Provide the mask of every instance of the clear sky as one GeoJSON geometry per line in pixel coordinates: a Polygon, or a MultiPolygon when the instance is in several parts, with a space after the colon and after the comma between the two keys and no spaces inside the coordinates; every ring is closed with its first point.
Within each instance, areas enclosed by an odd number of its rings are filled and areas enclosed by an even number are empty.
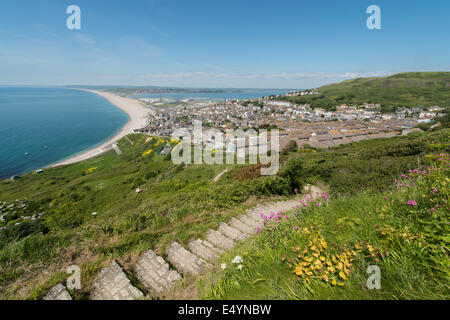
{"type": "Polygon", "coordinates": [[[142,85],[210,87],[308,88],[359,76],[380,76],[406,71],[450,71],[450,0],[408,0],[307,0],[279,1],[251,0],[59,0],[0,0],[0,84],[41,84],[50,85],[81,84],[108,85],[142,85]],[[67,7],[74,4],[81,8],[81,30],[70,30],[66,28],[67,7]],[[366,25],[368,6],[373,4],[381,8],[381,30],[369,30],[366,25]]]}

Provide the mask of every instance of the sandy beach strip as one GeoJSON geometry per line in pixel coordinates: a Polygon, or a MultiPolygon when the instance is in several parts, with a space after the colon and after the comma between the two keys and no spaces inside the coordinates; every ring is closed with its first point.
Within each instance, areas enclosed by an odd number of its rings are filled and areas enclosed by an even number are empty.
{"type": "Polygon", "coordinates": [[[133,130],[140,129],[147,125],[148,118],[148,114],[154,111],[144,107],[141,103],[136,100],[119,96],[111,93],[92,90],[82,89],[84,90],[101,96],[107,100],[112,104],[127,113],[129,117],[128,123],[113,137],[101,145],[75,156],[52,165],[52,167],[76,163],[99,155],[111,149],[113,143],[119,140],[125,136],[133,132],[133,130]]]}

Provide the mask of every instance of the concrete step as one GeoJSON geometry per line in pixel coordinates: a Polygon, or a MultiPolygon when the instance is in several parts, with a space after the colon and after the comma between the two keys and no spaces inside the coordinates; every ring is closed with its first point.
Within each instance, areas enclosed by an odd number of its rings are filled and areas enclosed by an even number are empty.
{"type": "Polygon", "coordinates": [[[173,242],[169,248],[167,252],[167,257],[168,261],[172,263],[181,273],[190,275],[197,276],[203,273],[207,268],[212,266],[202,259],[198,257],[184,248],[177,242],[173,242]]]}
{"type": "Polygon", "coordinates": [[[256,232],[256,228],[264,226],[262,221],[258,221],[246,215],[242,215],[238,217],[238,220],[249,226],[251,228],[252,228],[254,234],[256,232]]]}
{"type": "Polygon", "coordinates": [[[224,251],[215,247],[210,243],[204,240],[197,239],[189,242],[188,247],[190,251],[199,257],[203,258],[203,259],[212,263],[216,262],[220,254],[224,251]]]}
{"type": "Polygon", "coordinates": [[[254,233],[254,229],[241,221],[235,218],[232,218],[229,223],[231,227],[232,227],[239,230],[243,233],[249,235],[255,234],[254,233]]]}
{"type": "Polygon", "coordinates": [[[244,241],[247,237],[247,236],[238,230],[230,226],[225,223],[220,223],[218,231],[219,231],[229,238],[235,241],[244,241]]]}
{"type": "Polygon", "coordinates": [[[212,244],[217,247],[225,250],[229,250],[233,249],[235,244],[234,244],[233,240],[227,237],[220,232],[215,230],[209,230],[206,237],[206,240],[212,244]]]}
{"type": "Polygon", "coordinates": [[[64,285],[60,284],[59,284],[55,286],[43,297],[43,300],[72,300],[72,298],[69,293],[66,289],[64,285]]]}
{"type": "Polygon", "coordinates": [[[134,267],[136,276],[139,281],[148,291],[156,293],[161,293],[170,289],[176,281],[181,280],[180,274],[174,270],[171,270],[168,263],[161,257],[157,255],[151,249],[144,254],[134,267]]]}
{"type": "Polygon", "coordinates": [[[90,300],[132,300],[142,298],[144,297],[143,293],[131,284],[125,273],[115,260],[110,265],[102,270],[93,286],[94,288],[90,296],[90,300]]]}

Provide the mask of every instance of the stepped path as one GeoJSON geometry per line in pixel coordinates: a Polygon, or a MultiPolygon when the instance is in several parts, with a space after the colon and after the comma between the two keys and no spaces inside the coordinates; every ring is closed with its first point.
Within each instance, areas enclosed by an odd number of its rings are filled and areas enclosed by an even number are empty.
{"type": "MultiPolygon", "coordinates": [[[[194,239],[189,242],[186,248],[174,241],[167,250],[165,256],[166,260],[151,250],[145,252],[134,267],[134,274],[137,280],[149,293],[161,294],[170,290],[177,281],[181,280],[183,276],[198,276],[208,271],[218,259],[221,254],[225,251],[233,249],[236,244],[245,240],[256,233],[257,228],[263,227],[264,221],[260,214],[269,215],[273,213],[284,212],[297,208],[300,198],[263,204],[247,210],[245,214],[232,219],[227,223],[221,223],[217,230],[209,230],[204,239],[194,239]]],[[[144,294],[132,284],[119,264],[114,260],[110,265],[102,270],[94,284],[94,288],[89,296],[91,300],[130,300],[143,298],[144,294]]],[[[43,298],[47,300],[70,300],[71,296],[62,284],[58,284],[43,298]]],[[[303,199],[315,199],[321,196],[322,191],[314,186],[307,186],[304,190],[303,199]]]]}

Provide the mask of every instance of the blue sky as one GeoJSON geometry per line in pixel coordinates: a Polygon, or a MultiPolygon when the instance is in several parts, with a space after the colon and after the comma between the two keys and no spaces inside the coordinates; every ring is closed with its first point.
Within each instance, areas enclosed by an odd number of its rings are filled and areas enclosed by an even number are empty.
{"type": "Polygon", "coordinates": [[[307,88],[361,76],[381,76],[405,71],[450,70],[450,0],[411,1],[401,0],[336,0],[292,1],[236,0],[153,0],[108,1],[104,0],[1,0],[0,5],[0,84],[37,84],[54,85],[77,84],[110,85],[143,85],[213,87],[307,88]],[[66,8],[73,3],[81,8],[81,30],[68,30],[66,26],[66,8]],[[381,9],[382,30],[367,30],[367,7],[372,4],[378,5],[381,9]]]}

